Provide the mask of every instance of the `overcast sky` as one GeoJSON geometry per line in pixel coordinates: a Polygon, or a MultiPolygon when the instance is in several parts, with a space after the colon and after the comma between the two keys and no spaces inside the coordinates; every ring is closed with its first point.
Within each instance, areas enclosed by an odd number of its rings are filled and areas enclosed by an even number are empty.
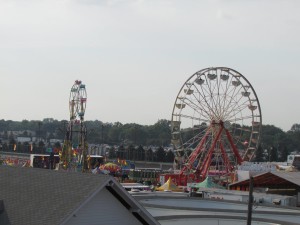
{"type": "Polygon", "coordinates": [[[295,123],[300,123],[300,73],[298,68],[300,59],[300,1],[290,0],[172,0],[0,0],[0,92],[1,96],[0,119],[20,121],[24,119],[31,120],[40,120],[44,118],[69,119],[69,109],[68,104],[70,90],[75,80],[79,79],[86,84],[88,99],[85,120],[100,120],[104,122],[138,123],[144,125],[154,124],[159,119],[170,119],[175,99],[181,87],[190,76],[199,70],[214,66],[225,66],[237,70],[247,78],[255,89],[261,105],[263,124],[272,124],[286,131],[295,123]]]}

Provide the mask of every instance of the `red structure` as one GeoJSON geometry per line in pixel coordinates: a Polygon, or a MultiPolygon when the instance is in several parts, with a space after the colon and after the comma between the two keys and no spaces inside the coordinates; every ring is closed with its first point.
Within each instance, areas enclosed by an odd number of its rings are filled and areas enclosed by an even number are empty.
{"type": "Polygon", "coordinates": [[[223,142],[226,140],[220,138],[224,132],[231,147],[232,154],[234,155],[239,166],[243,161],[232,139],[230,132],[224,127],[224,123],[221,121],[217,123],[214,121],[209,127],[198,145],[193,152],[189,155],[188,159],[178,174],[164,174],[166,181],[170,176],[173,181],[180,185],[185,186],[189,182],[202,182],[206,178],[208,174],[213,175],[217,175],[221,176],[224,175],[228,175],[232,173],[235,165],[231,163],[227,153],[225,151],[223,142]],[[213,155],[216,151],[220,151],[223,158],[223,163],[222,168],[214,171],[209,169],[212,163],[213,155]],[[208,136],[211,132],[216,133],[216,135],[212,142],[210,147],[206,149],[207,144],[208,136]],[[200,158],[198,157],[202,157],[202,161],[197,163],[195,162],[200,158]]]}

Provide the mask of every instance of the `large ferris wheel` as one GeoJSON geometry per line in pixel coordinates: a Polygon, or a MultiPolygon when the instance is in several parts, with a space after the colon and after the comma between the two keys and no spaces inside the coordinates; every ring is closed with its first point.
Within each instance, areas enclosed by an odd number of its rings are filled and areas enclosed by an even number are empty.
{"type": "Polygon", "coordinates": [[[67,125],[67,129],[63,146],[62,151],[60,155],[60,163],[63,169],[68,170],[77,170],[79,167],[83,172],[88,170],[87,147],[88,149],[86,137],[87,135],[87,130],[84,122],[84,118],[86,106],[87,98],[87,94],[85,86],[80,80],[76,80],[71,89],[70,93],[69,102],[70,120],[67,125]]]}
{"type": "Polygon", "coordinates": [[[227,174],[233,171],[237,165],[245,161],[249,161],[254,157],[255,151],[259,144],[262,118],[259,101],[254,89],[248,80],[240,73],[232,69],[224,67],[213,67],[200,70],[194,74],[185,82],[177,95],[173,109],[171,125],[172,133],[172,143],[174,147],[175,155],[175,164],[177,169],[181,169],[180,174],[185,174],[193,172],[196,176],[204,178],[210,173],[219,174],[227,174]]]}

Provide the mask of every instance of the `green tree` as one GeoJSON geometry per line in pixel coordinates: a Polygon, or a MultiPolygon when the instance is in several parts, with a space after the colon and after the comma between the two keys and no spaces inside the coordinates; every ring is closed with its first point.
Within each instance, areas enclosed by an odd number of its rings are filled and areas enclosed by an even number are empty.
{"type": "Polygon", "coordinates": [[[10,151],[14,151],[14,148],[17,143],[16,142],[13,136],[11,137],[10,137],[8,150],[10,151]]]}
{"type": "Polygon", "coordinates": [[[136,149],[137,155],[137,160],[142,161],[146,160],[145,159],[145,150],[141,145],[136,149]]]}
{"type": "Polygon", "coordinates": [[[155,156],[156,154],[156,161],[159,162],[165,162],[166,160],[166,154],[163,148],[163,147],[160,146],[156,151],[155,154],[156,152],[155,156]]]}
{"type": "Polygon", "coordinates": [[[8,140],[9,139],[8,132],[9,131],[5,130],[3,135],[3,139],[6,140],[8,140]]]}
{"type": "Polygon", "coordinates": [[[29,136],[27,130],[25,130],[22,135],[25,137],[28,137],[29,136]]]}
{"type": "Polygon", "coordinates": [[[27,120],[22,120],[21,125],[21,129],[23,130],[27,130],[28,129],[29,121],[27,120]]]}
{"type": "Polygon", "coordinates": [[[119,143],[120,139],[119,139],[121,131],[121,128],[117,126],[114,126],[110,128],[108,132],[108,143],[110,143],[114,144],[119,143]]]}
{"type": "Polygon", "coordinates": [[[109,150],[109,158],[112,159],[116,158],[117,155],[116,154],[115,148],[114,147],[110,147],[109,150]]]}
{"type": "Polygon", "coordinates": [[[6,121],[2,119],[0,121],[0,131],[5,131],[9,130],[9,129],[7,121],[6,121]]]}
{"type": "Polygon", "coordinates": [[[123,145],[122,145],[120,146],[119,146],[116,154],[117,158],[122,159],[126,158],[125,157],[125,149],[123,145]]]}
{"type": "Polygon", "coordinates": [[[38,153],[39,152],[38,149],[37,145],[34,141],[32,144],[32,149],[31,153],[38,153]]]}
{"type": "Polygon", "coordinates": [[[279,160],[282,162],[288,161],[287,160],[287,158],[289,154],[288,148],[285,146],[281,152],[279,160]]]}
{"type": "Polygon", "coordinates": [[[41,140],[41,139],[43,136],[43,132],[42,127],[43,123],[40,121],[37,122],[37,128],[38,126],[36,133],[39,140],[41,140]]]}
{"type": "Polygon", "coordinates": [[[269,155],[270,159],[270,162],[277,162],[278,160],[277,148],[273,146],[270,148],[270,157],[269,155]]]}
{"type": "Polygon", "coordinates": [[[38,146],[38,152],[41,153],[45,153],[46,149],[45,144],[43,141],[39,141],[38,146]]]}
{"type": "Polygon", "coordinates": [[[55,148],[61,148],[61,143],[59,142],[55,142],[54,145],[55,148]]]}
{"type": "Polygon", "coordinates": [[[9,141],[10,141],[14,140],[14,136],[12,130],[9,135],[9,141]]]}
{"type": "Polygon", "coordinates": [[[152,149],[150,146],[150,148],[146,150],[146,155],[145,160],[148,161],[153,162],[154,160],[154,154],[152,149]]]}
{"type": "Polygon", "coordinates": [[[158,122],[151,126],[147,127],[146,127],[148,135],[147,139],[145,144],[149,145],[166,146],[170,144],[171,136],[171,134],[170,121],[166,120],[158,120],[158,122]]]}
{"type": "Polygon", "coordinates": [[[126,149],[127,155],[126,154],[126,159],[132,160],[136,160],[136,152],[134,147],[131,143],[126,149]]]}
{"type": "Polygon", "coordinates": [[[166,162],[173,162],[174,160],[174,153],[170,150],[169,150],[166,155],[166,162]]]}
{"type": "Polygon", "coordinates": [[[2,146],[2,150],[5,151],[9,151],[9,148],[7,143],[3,143],[2,146]]]}
{"type": "Polygon", "coordinates": [[[295,132],[300,132],[300,124],[296,124],[298,123],[294,124],[293,124],[290,130],[290,131],[295,132]]]}
{"type": "Polygon", "coordinates": [[[23,153],[23,144],[20,142],[17,143],[16,152],[20,152],[23,153]]]}
{"type": "Polygon", "coordinates": [[[256,151],[255,155],[255,159],[254,161],[258,162],[262,162],[266,161],[264,159],[264,153],[263,149],[261,145],[259,145],[257,150],[256,151]]]}
{"type": "Polygon", "coordinates": [[[289,152],[294,152],[292,151],[299,152],[300,150],[300,131],[288,131],[286,134],[287,138],[287,142],[286,145],[288,149],[289,152]]]}

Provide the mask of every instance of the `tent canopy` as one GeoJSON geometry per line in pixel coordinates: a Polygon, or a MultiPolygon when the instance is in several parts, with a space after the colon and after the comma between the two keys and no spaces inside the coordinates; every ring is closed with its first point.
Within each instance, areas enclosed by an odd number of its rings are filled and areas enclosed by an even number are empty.
{"type": "Polygon", "coordinates": [[[171,179],[171,177],[169,177],[168,181],[164,184],[161,186],[155,189],[158,191],[181,191],[183,190],[179,189],[171,179]]]}
{"type": "Polygon", "coordinates": [[[115,172],[121,170],[121,167],[113,163],[107,163],[105,164],[100,166],[100,169],[103,170],[107,170],[111,172],[115,172]]]}
{"type": "Polygon", "coordinates": [[[195,183],[190,186],[193,188],[212,188],[225,189],[224,187],[220,185],[213,182],[212,177],[210,177],[208,176],[204,181],[199,183],[195,183]]]}

